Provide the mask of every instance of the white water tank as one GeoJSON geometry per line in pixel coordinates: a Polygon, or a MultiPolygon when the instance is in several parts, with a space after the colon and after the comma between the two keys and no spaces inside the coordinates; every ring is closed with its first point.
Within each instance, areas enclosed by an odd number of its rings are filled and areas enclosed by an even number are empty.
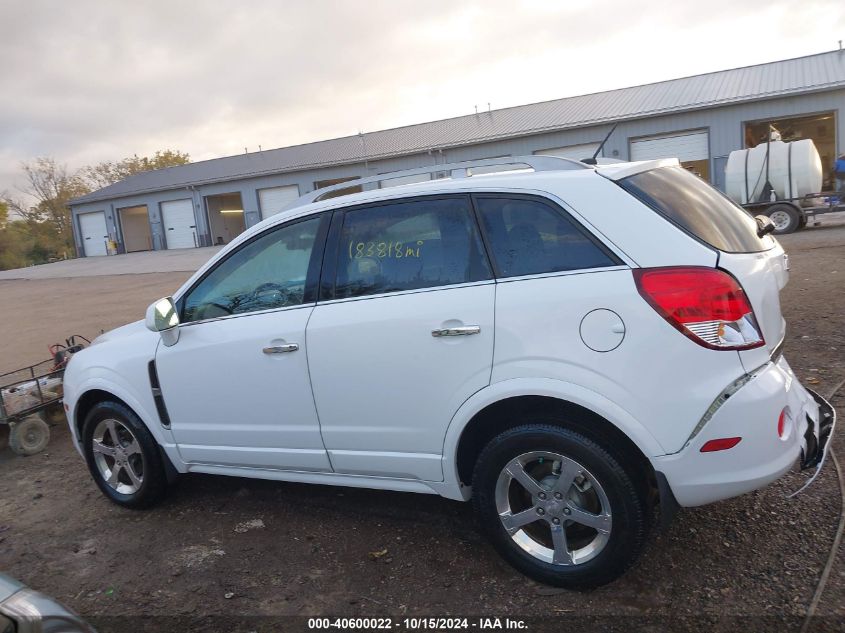
{"type": "Polygon", "coordinates": [[[731,152],[726,166],[725,181],[726,193],[731,199],[740,204],[758,201],[765,187],[767,179],[766,160],[768,150],[768,181],[773,188],[777,199],[795,198],[821,191],[823,177],[821,159],[813,142],[810,138],[797,141],[789,142],[774,140],[767,145],[763,143],[753,148],[731,152]]]}

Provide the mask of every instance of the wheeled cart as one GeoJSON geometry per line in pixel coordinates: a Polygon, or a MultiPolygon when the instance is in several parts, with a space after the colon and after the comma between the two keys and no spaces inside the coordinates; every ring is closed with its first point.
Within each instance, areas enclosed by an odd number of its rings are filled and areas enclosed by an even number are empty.
{"type": "Polygon", "coordinates": [[[49,346],[53,358],[0,375],[0,424],[9,425],[9,446],[18,455],[32,455],[44,450],[49,442],[51,425],[65,420],[62,406],[64,369],[71,356],[85,347],[90,341],[79,335],[72,335],[64,343],[49,346]]]}

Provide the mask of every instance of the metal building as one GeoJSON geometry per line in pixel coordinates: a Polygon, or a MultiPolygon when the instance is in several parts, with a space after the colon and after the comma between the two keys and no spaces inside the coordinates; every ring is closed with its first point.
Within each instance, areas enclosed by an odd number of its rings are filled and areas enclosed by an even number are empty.
{"type": "MultiPolygon", "coordinates": [[[[845,50],[837,51],[616,90],[496,110],[376,132],[205,161],[139,174],[71,201],[75,243],[79,256],[107,255],[111,241],[119,252],[197,247],[225,243],[250,226],[282,210],[293,199],[316,188],[348,180],[354,189],[354,179],[413,167],[474,159],[542,153],[579,159],[592,156],[614,123],[619,125],[602,149],[602,156],[632,160],[678,157],[687,168],[723,188],[725,166],[729,152],[758,144],[766,136],[770,122],[778,128],[785,140],[814,139],[827,174],[836,158],[845,148],[845,131],[840,123],[845,115],[845,50]]],[[[382,187],[401,183],[395,179],[382,183],[382,187]]]]}

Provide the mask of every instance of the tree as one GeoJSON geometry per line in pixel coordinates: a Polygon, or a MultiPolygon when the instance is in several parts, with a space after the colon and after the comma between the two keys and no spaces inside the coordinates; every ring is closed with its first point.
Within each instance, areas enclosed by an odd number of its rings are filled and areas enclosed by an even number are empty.
{"type": "Polygon", "coordinates": [[[11,221],[4,227],[0,229],[0,270],[24,267],[35,263],[28,257],[35,240],[29,232],[29,228],[24,221],[11,221]]]}
{"type": "Polygon", "coordinates": [[[99,189],[122,180],[130,176],[143,172],[186,164],[190,162],[190,155],[177,150],[158,150],[152,157],[144,156],[140,157],[136,155],[117,161],[106,161],[90,166],[85,167],[80,170],[79,175],[92,190],[99,189]]]}
{"type": "Polygon", "coordinates": [[[52,244],[40,244],[46,248],[50,248],[57,254],[73,249],[70,212],[67,204],[72,199],[90,191],[81,178],[68,172],[66,166],[58,164],[53,158],[41,157],[29,162],[23,162],[21,166],[26,179],[26,185],[20,190],[28,198],[35,201],[35,204],[28,204],[18,197],[4,195],[4,201],[17,215],[30,224],[46,223],[50,230],[52,244]]]}
{"type": "Polygon", "coordinates": [[[7,229],[8,223],[8,205],[2,200],[0,200],[0,270],[10,267],[9,263],[13,262],[14,258],[14,252],[12,238],[7,229]]]}
{"type": "Polygon", "coordinates": [[[187,153],[171,150],[162,150],[149,157],[134,156],[117,161],[107,161],[72,172],[52,158],[44,157],[20,164],[27,184],[19,190],[23,196],[13,196],[4,191],[0,196],[0,270],[47,262],[53,258],[73,257],[75,253],[69,204],[70,200],[140,172],[189,163],[190,159],[187,153]],[[13,212],[21,219],[17,221],[8,221],[9,210],[13,212]]]}

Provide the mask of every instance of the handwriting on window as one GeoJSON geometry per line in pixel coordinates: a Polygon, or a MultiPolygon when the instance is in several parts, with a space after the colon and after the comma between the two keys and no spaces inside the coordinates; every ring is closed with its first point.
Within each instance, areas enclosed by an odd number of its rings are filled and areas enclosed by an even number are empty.
{"type": "Polygon", "coordinates": [[[394,241],[379,241],[357,242],[353,240],[349,242],[348,250],[350,259],[356,259],[368,257],[377,258],[393,258],[398,259],[406,257],[420,258],[424,241],[420,240],[410,245],[404,242],[394,241]]]}

